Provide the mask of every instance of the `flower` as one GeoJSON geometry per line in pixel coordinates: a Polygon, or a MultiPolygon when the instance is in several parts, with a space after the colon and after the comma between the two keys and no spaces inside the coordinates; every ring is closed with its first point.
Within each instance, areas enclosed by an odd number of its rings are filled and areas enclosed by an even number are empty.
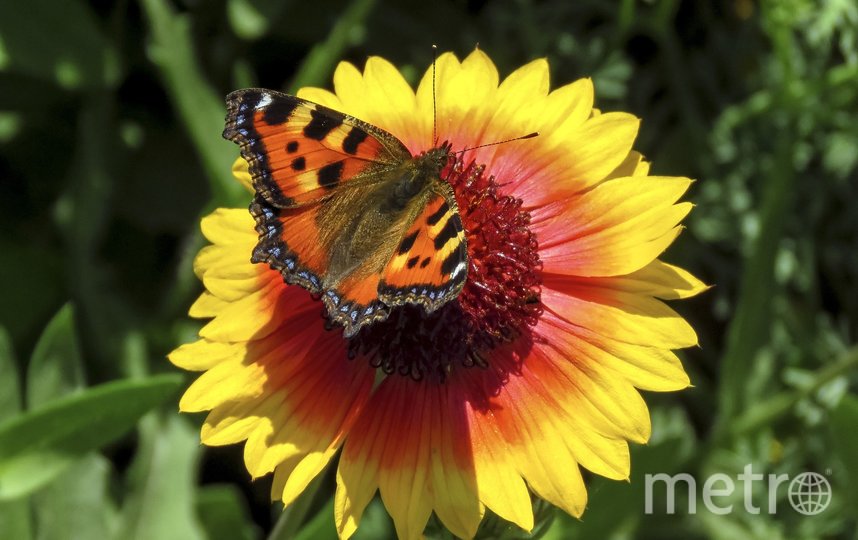
{"type": "MultiPolygon", "coordinates": [[[[401,538],[419,538],[432,511],[455,536],[472,538],[487,508],[528,531],[534,526],[530,492],[576,516],[583,514],[588,494],[578,466],[612,479],[628,479],[630,467],[627,441],[646,443],[651,431],[647,408],[638,390],[671,391],[687,387],[690,381],[672,350],[697,344],[693,328],[660,300],[692,297],[706,287],[689,273],[657,259],[679,233],[691,203],[677,201],[692,182],[685,178],[648,176],[648,165],[632,147],[639,121],[626,113],[601,113],[593,107],[593,84],[586,78],[549,92],[548,63],[541,59],[521,67],[500,83],[496,67],[479,49],[461,62],[448,53],[436,61],[437,132],[456,151],[537,131],[539,137],[466,151],[445,173],[455,192],[469,243],[468,281],[458,298],[429,316],[416,307],[405,307],[347,340],[324,320],[322,304],[299,287],[286,285],[278,271],[248,262],[258,240],[252,216],[244,209],[219,209],[202,220],[202,231],[212,244],[201,250],[194,267],[207,289],[189,310],[192,317],[210,318],[196,342],[179,347],[169,357],[180,368],[205,372],[187,389],[179,405],[183,412],[210,411],[200,434],[205,445],[223,445],[245,441],[245,463],[253,478],[274,472],[273,495],[289,505],[342,449],[336,474],[335,521],[341,538],[352,536],[372,496],[378,490],[401,538]]],[[[305,87],[297,95],[363,119],[396,135],[415,155],[433,147],[432,69],[428,70],[415,93],[395,68],[382,58],[369,58],[363,72],[344,62],[334,72],[334,92],[305,87]]],[[[246,163],[237,161],[236,178],[249,185],[246,163]]]]}

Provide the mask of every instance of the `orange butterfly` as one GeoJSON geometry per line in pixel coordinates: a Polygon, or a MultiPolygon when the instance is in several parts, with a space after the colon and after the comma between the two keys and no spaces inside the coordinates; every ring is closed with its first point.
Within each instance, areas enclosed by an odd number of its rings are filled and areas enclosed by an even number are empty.
{"type": "Polygon", "coordinates": [[[391,309],[404,304],[418,304],[431,313],[458,296],[466,281],[468,262],[466,239],[452,186],[439,176],[453,154],[446,144],[414,157],[401,141],[386,131],[348,115],[290,95],[263,89],[244,89],[227,95],[228,113],[223,137],[239,144],[242,156],[248,163],[256,195],[250,208],[261,238],[252,255],[252,262],[265,262],[282,273],[287,282],[299,285],[322,298],[331,320],[344,326],[344,335],[349,338],[370,322],[387,319],[391,309]]]}

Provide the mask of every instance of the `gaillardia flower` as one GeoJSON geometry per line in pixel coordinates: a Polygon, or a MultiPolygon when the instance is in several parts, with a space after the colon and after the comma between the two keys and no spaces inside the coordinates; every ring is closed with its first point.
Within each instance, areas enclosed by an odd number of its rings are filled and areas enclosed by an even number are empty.
{"type": "MultiPolygon", "coordinates": [[[[442,173],[454,190],[467,240],[468,278],[460,295],[430,315],[418,306],[404,306],[346,339],[340,326],[328,322],[322,303],[299,286],[286,284],[280,271],[249,261],[259,239],[254,218],[246,209],[219,209],[202,220],[202,231],[212,244],[202,249],[194,266],[206,289],[190,310],[190,316],[211,319],[200,331],[200,340],[177,348],[169,357],[178,367],[204,372],[189,388],[179,404],[182,412],[210,411],[200,434],[207,446],[245,442],[245,465],[254,478],[274,472],[273,496],[291,504],[342,448],[336,471],[335,520],[341,538],[351,537],[377,490],[401,538],[420,538],[432,511],[455,536],[472,538],[487,509],[529,531],[534,525],[530,493],[580,517],[588,497],[579,467],[612,479],[628,479],[630,468],[628,442],[645,443],[651,433],[647,408],[638,390],[671,391],[688,387],[689,380],[672,349],[696,345],[695,332],[661,300],[691,297],[706,287],[691,274],[656,258],[674,241],[691,204],[677,201],[691,183],[685,178],[648,176],[648,164],[632,148],[639,122],[632,115],[596,111],[592,82],[586,78],[549,92],[548,62],[539,59],[517,70],[501,82],[491,59],[478,49],[461,62],[448,53],[436,62],[437,134],[457,151],[538,131],[538,137],[460,152],[442,173]]],[[[417,155],[434,147],[432,69],[428,70],[415,93],[395,68],[382,58],[369,58],[363,72],[344,62],[334,72],[334,92],[305,87],[297,95],[386,129],[417,155]]],[[[234,169],[237,179],[249,185],[248,165],[240,158],[234,169]]]]}

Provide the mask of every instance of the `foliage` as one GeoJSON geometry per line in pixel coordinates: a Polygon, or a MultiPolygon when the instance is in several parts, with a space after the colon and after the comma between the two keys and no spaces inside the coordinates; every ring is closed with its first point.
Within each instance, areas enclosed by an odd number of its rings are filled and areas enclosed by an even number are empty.
{"type": "MultiPolygon", "coordinates": [[[[224,108],[220,97],[236,87],[258,86],[291,90],[304,85],[327,86],[335,62],[378,54],[394,61],[413,82],[431,59],[431,43],[464,55],[478,42],[505,72],[537,56],[549,57],[554,85],[592,75],[602,110],[629,110],[643,118],[638,148],[654,161],[654,172],[696,177],[689,228],[667,256],[717,287],[678,308],[699,331],[701,347],[683,356],[695,388],[677,395],[649,395],[654,426],[651,444],[633,448],[631,483],[589,478],[590,502],[582,522],[538,507],[543,538],[851,538],[858,522],[858,375],[858,214],[850,208],[858,198],[858,9],[852,0],[586,1],[427,2],[342,0],[327,3],[266,0],[37,1],[0,3],[0,298],[0,529],[2,538],[262,538],[333,538],[330,471],[287,512],[269,503],[265,480],[250,484],[237,449],[201,449],[195,431],[201,419],[176,415],[178,380],[163,356],[199,328],[184,313],[200,289],[190,263],[201,243],[197,218],[212,207],[247,203],[228,172],[236,150],[220,138],[224,108]],[[700,479],[717,471],[735,477],[749,463],[764,474],[824,473],[833,486],[833,502],[827,512],[810,518],[791,511],[780,491],[781,510],[775,515],[749,513],[736,493],[731,514],[686,511],[644,513],[644,474],[686,471],[700,479]]],[[[390,520],[377,499],[369,507],[356,539],[392,536],[390,520]]],[[[480,532],[486,538],[524,538],[528,535],[490,515],[480,532]]],[[[441,539],[446,534],[435,523],[426,533],[441,539]]],[[[760,484],[753,497],[764,502],[768,495],[760,484]]]]}

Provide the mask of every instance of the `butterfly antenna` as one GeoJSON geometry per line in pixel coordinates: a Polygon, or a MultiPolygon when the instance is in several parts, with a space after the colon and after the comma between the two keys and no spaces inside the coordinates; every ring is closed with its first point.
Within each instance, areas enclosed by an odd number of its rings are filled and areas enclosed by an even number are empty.
{"type": "Polygon", "coordinates": [[[433,147],[437,145],[437,120],[436,97],[436,73],[437,51],[437,47],[434,43],[432,46],[433,55],[432,70],[432,89],[433,111],[433,147]]]}
{"type": "Polygon", "coordinates": [[[490,146],[498,145],[510,142],[527,139],[533,138],[539,136],[539,132],[533,132],[526,135],[516,137],[499,141],[483,144],[477,146],[466,148],[462,150],[455,152],[455,154],[461,154],[468,151],[490,146]]]}

